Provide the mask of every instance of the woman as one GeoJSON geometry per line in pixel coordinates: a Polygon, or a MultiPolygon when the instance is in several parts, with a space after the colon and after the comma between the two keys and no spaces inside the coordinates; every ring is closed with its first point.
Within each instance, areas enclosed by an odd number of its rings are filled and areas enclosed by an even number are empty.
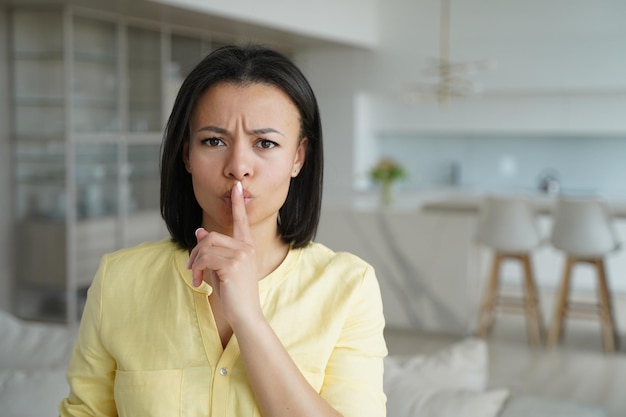
{"type": "Polygon", "coordinates": [[[385,397],[382,390],[383,358],[386,354],[380,293],[372,267],[353,255],[333,251],[313,241],[320,214],[322,183],[322,130],[316,99],[306,79],[292,62],[277,52],[258,46],[236,47],[219,48],[199,63],[182,84],[165,131],[161,171],[161,211],[173,239],[106,254],[90,289],[76,346],[67,373],[71,393],[60,405],[61,416],[273,416],[385,416],[385,397]]]}

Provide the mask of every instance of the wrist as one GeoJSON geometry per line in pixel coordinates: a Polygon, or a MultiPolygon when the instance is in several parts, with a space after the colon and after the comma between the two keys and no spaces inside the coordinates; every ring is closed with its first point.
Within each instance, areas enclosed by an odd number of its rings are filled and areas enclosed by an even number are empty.
{"type": "Polygon", "coordinates": [[[260,307],[254,311],[236,318],[230,323],[234,333],[237,334],[249,331],[257,330],[268,324],[266,319],[260,307]]]}

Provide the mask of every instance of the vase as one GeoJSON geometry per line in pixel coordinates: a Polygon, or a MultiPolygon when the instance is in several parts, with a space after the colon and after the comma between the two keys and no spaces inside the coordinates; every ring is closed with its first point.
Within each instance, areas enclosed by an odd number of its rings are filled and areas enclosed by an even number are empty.
{"type": "Polygon", "coordinates": [[[393,201],[393,182],[391,181],[384,181],[380,183],[381,189],[381,203],[383,207],[389,207],[392,205],[393,201]]]}

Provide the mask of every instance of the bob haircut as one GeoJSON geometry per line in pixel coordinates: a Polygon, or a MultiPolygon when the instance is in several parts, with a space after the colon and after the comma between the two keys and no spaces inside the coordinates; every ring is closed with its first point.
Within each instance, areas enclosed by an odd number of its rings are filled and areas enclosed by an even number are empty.
{"type": "Polygon", "coordinates": [[[251,44],[246,46],[226,46],[216,49],[208,55],[191,71],[182,84],[176,98],[164,132],[162,147],[161,168],[160,211],[173,240],[180,248],[191,250],[197,243],[194,232],[201,225],[203,212],[194,195],[191,176],[185,168],[183,158],[183,144],[190,139],[189,124],[190,117],[200,95],[218,83],[232,83],[243,86],[258,83],[277,87],[287,94],[298,109],[300,117],[300,140],[306,136],[308,140],[304,164],[299,174],[292,178],[286,200],[280,209],[278,227],[281,238],[295,248],[306,246],[315,237],[320,216],[323,182],[323,151],[321,118],[314,92],[302,73],[290,59],[274,50],[258,45],[251,44]]]}

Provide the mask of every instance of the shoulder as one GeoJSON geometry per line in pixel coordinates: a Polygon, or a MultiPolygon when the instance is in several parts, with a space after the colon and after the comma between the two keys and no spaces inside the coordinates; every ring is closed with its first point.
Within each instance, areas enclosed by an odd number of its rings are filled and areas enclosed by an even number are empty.
{"type": "Polygon", "coordinates": [[[302,257],[305,262],[307,261],[324,265],[333,264],[331,265],[346,266],[353,268],[361,268],[366,269],[371,267],[366,261],[356,255],[349,252],[335,251],[331,249],[323,244],[315,242],[311,242],[310,244],[302,249],[302,257]]]}
{"type": "Polygon", "coordinates": [[[360,286],[364,280],[375,280],[375,273],[373,267],[367,262],[356,255],[349,252],[335,251],[320,243],[313,242],[301,249],[300,262],[301,268],[308,269],[312,269],[319,278],[326,277],[333,280],[339,280],[343,286],[360,286]]]}
{"type": "Polygon", "coordinates": [[[143,274],[160,269],[173,264],[173,261],[176,256],[187,256],[181,255],[184,251],[178,248],[174,242],[169,239],[160,241],[143,243],[133,247],[123,249],[104,255],[101,262],[100,268],[102,273],[108,275],[114,275],[134,273],[135,274],[139,272],[143,274]]]}
{"type": "Polygon", "coordinates": [[[117,301],[131,297],[136,294],[145,293],[146,285],[150,285],[153,290],[157,287],[166,286],[175,280],[162,278],[177,276],[184,267],[188,255],[169,239],[156,242],[143,243],[133,247],[123,249],[104,255],[92,284],[95,292],[102,292],[103,296],[117,301]]]}
{"type": "Polygon", "coordinates": [[[345,317],[353,323],[364,321],[370,322],[365,326],[383,326],[382,301],[379,284],[373,267],[367,262],[355,254],[348,252],[336,252],[322,244],[312,243],[303,249],[300,264],[307,266],[311,265],[313,273],[309,275],[306,270],[299,270],[300,274],[309,276],[308,290],[319,289],[313,303],[324,317],[345,317]],[[324,309],[323,305],[327,307],[328,315],[321,313],[324,309]]]}
{"type": "Polygon", "coordinates": [[[145,242],[133,247],[121,249],[104,255],[104,259],[111,263],[128,262],[134,262],[141,259],[143,260],[150,261],[172,255],[179,250],[175,244],[169,239],[153,242],[145,242]]]}

